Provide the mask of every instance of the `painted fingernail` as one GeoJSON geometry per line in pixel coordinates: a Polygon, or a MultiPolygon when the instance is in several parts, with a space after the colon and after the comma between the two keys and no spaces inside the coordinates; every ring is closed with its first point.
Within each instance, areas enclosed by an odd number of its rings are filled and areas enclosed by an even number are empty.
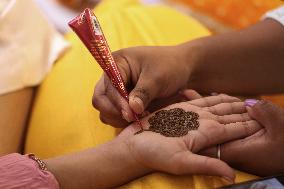
{"type": "Polygon", "coordinates": [[[251,107],[255,105],[259,100],[253,99],[246,99],[245,102],[245,106],[247,106],[251,107]]]}
{"type": "Polygon", "coordinates": [[[124,119],[128,122],[132,122],[131,121],[129,114],[124,110],[120,111],[122,112],[122,115],[124,119]]]}

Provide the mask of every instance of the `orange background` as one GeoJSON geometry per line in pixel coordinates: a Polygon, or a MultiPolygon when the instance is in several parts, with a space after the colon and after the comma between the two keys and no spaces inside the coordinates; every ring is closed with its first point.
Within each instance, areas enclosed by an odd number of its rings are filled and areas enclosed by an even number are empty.
{"type": "Polygon", "coordinates": [[[180,2],[196,11],[198,11],[213,18],[227,26],[237,29],[243,28],[248,26],[258,21],[265,12],[269,10],[277,7],[284,4],[282,0],[177,0],[180,2]]]}

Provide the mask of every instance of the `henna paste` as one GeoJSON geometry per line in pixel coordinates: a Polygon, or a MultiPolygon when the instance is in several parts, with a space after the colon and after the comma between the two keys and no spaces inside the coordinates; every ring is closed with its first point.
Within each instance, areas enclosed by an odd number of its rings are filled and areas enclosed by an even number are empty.
{"type": "Polygon", "coordinates": [[[190,130],[194,130],[198,129],[199,125],[198,119],[199,117],[200,116],[196,113],[191,111],[187,112],[180,108],[175,108],[173,109],[167,110],[163,110],[156,112],[154,116],[150,117],[148,121],[150,125],[149,129],[143,130],[141,130],[135,133],[135,135],[138,134],[142,133],[144,131],[150,131],[154,132],[159,133],[167,137],[180,137],[186,135],[190,130]]]}

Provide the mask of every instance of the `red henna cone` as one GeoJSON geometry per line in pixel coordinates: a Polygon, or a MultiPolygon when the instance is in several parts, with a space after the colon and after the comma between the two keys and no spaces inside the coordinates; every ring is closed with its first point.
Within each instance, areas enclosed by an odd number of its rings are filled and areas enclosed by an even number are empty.
{"type": "Polygon", "coordinates": [[[95,47],[94,43],[93,41],[95,40],[92,34],[92,30],[90,28],[90,24],[87,22],[86,15],[89,12],[85,11],[83,12],[75,18],[69,22],[69,25],[81,40],[93,56],[95,58],[97,62],[102,68],[105,71],[109,78],[111,78],[111,76],[107,69],[106,70],[106,66],[100,55],[95,47]]]}
{"type": "MultiPolygon", "coordinates": [[[[115,62],[110,49],[97,19],[93,12],[87,8],[78,16],[68,23],[69,25],[79,37],[85,45],[101,67],[111,80],[112,84],[118,91],[122,97],[129,101],[129,96],[125,86],[121,75],[115,62]]],[[[134,112],[134,117],[141,127],[142,127],[141,123],[137,115],[134,112]]]]}

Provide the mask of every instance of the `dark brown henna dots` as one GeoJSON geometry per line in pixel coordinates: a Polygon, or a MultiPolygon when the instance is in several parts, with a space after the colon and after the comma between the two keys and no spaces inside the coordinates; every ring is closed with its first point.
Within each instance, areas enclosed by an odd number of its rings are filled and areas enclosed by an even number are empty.
{"type": "Polygon", "coordinates": [[[198,120],[199,116],[197,113],[193,112],[187,112],[180,108],[176,108],[168,110],[163,110],[156,112],[154,116],[150,117],[148,121],[150,125],[149,129],[145,130],[141,130],[135,133],[136,134],[142,133],[144,131],[150,131],[154,132],[159,133],[167,137],[180,137],[186,135],[190,130],[194,130],[198,129],[199,125],[199,124],[198,120]]]}

